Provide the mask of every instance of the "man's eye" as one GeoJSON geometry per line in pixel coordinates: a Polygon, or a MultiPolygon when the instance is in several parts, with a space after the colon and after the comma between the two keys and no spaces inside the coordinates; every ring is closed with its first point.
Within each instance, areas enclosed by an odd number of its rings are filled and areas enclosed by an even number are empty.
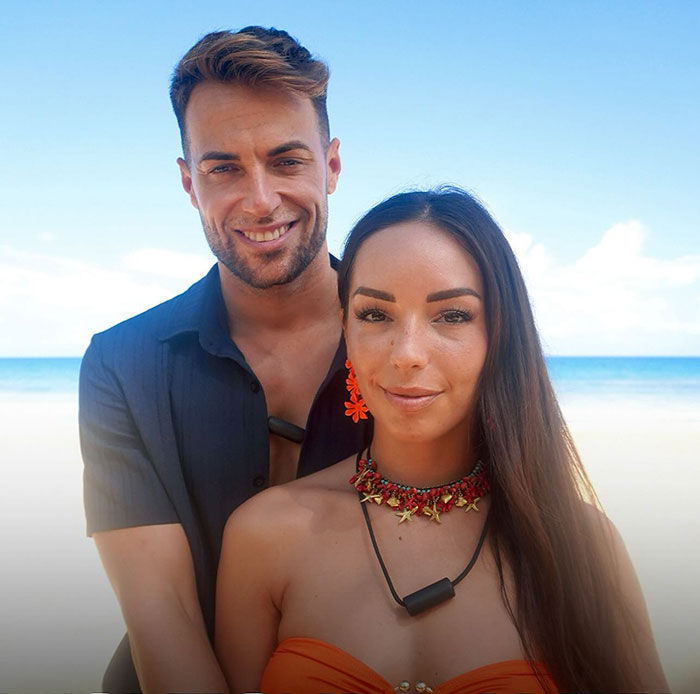
{"type": "Polygon", "coordinates": [[[385,313],[380,310],[375,308],[370,309],[366,309],[358,312],[357,311],[356,316],[358,320],[369,322],[381,322],[387,320],[388,318],[385,313]]]}
{"type": "Polygon", "coordinates": [[[277,164],[278,166],[284,168],[292,167],[303,164],[300,160],[294,159],[282,159],[277,164]]]}
{"type": "Polygon", "coordinates": [[[464,323],[472,320],[472,315],[470,312],[461,310],[454,309],[444,311],[440,314],[439,321],[447,323],[464,323]]]}
{"type": "Polygon", "coordinates": [[[214,167],[209,170],[209,173],[218,174],[223,173],[227,173],[233,171],[235,167],[229,164],[222,164],[214,167]]]}

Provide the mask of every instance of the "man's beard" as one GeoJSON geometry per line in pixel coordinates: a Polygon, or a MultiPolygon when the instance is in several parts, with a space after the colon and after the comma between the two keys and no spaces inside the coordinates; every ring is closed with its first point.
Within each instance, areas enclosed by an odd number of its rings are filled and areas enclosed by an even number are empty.
{"type": "MultiPolygon", "coordinates": [[[[324,210],[323,216],[317,218],[311,235],[306,242],[296,247],[286,266],[278,276],[269,275],[263,271],[268,261],[273,262],[285,252],[285,248],[269,252],[254,265],[237,255],[232,241],[224,244],[220,243],[221,235],[212,232],[211,227],[202,219],[205,235],[210,248],[217,259],[235,276],[249,286],[256,289],[267,289],[273,286],[283,285],[292,282],[298,278],[317,256],[325,241],[327,221],[327,215],[324,210]]],[[[239,233],[235,231],[231,234],[239,233]]]]}

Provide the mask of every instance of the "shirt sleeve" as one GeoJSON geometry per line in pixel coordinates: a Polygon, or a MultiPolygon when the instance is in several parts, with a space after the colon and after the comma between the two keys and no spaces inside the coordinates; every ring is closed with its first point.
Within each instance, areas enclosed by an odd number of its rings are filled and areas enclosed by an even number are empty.
{"type": "MultiPolygon", "coordinates": [[[[156,416],[148,407],[141,408],[141,422],[137,422],[124,390],[124,382],[110,362],[110,349],[103,344],[104,335],[94,337],[81,363],[79,394],[79,417],[81,450],[84,463],[84,497],[88,535],[101,531],[129,527],[180,522],[165,486],[158,474],[143,439],[143,427],[149,427],[143,416],[156,416]]],[[[134,379],[136,375],[132,373],[125,376],[134,379]]]]}

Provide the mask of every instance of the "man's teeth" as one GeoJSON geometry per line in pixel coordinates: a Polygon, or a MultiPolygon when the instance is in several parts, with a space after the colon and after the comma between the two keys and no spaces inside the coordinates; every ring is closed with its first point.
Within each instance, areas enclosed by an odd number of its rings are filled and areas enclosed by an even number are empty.
{"type": "Polygon", "coordinates": [[[257,242],[270,241],[275,240],[288,231],[290,224],[281,226],[273,230],[273,231],[257,232],[242,231],[243,235],[250,240],[257,242]]]}

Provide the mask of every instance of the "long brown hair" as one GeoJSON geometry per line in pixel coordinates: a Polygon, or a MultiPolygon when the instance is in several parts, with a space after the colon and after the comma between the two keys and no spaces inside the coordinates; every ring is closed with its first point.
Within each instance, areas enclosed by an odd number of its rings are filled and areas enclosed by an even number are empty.
{"type": "Polygon", "coordinates": [[[369,236],[389,226],[410,221],[430,222],[453,236],[475,260],[482,275],[488,335],[488,351],[480,382],[477,409],[477,429],[481,456],[489,460],[492,477],[490,540],[498,569],[503,597],[530,661],[542,660],[559,688],[568,692],[615,692],[635,690],[641,685],[636,669],[634,632],[617,579],[611,533],[559,408],[548,374],[524,281],[514,255],[500,228],[481,204],[460,188],[444,187],[433,190],[398,194],[379,204],[358,221],[348,236],[338,276],[340,302],[345,313],[353,264],[358,249],[369,236]],[[506,591],[506,576],[512,575],[513,597],[506,591]]]}

